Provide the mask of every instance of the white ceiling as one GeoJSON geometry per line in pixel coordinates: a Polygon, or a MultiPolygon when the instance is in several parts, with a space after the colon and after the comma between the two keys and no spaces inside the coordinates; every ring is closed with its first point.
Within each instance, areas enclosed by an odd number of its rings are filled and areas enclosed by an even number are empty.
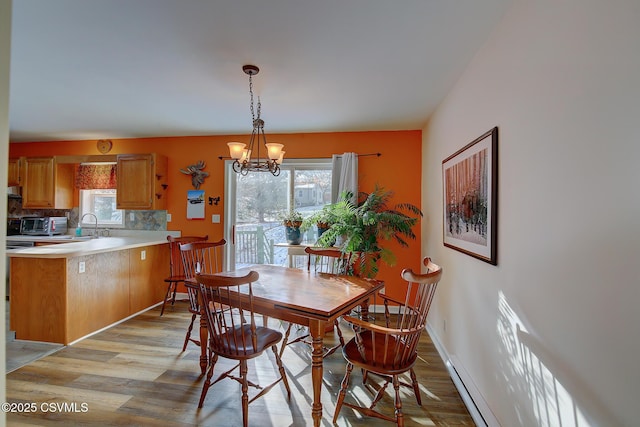
{"type": "Polygon", "coordinates": [[[10,141],[30,141],[251,133],[248,78],[241,70],[242,64],[255,64],[262,70],[253,79],[255,96],[260,96],[266,133],[420,129],[439,102],[443,99],[508,7],[510,0],[37,0],[15,0],[13,6],[10,99],[10,141]]]}

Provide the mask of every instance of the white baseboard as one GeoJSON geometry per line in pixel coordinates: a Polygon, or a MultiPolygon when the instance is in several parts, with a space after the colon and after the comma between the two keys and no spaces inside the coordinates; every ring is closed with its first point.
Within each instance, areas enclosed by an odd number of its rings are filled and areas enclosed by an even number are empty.
{"type": "Polygon", "coordinates": [[[187,293],[178,292],[177,294],[176,292],[176,301],[181,300],[187,300],[187,302],[189,298],[187,293]]]}
{"type": "Polygon", "coordinates": [[[473,382],[470,375],[467,373],[459,359],[454,355],[450,356],[444,347],[440,342],[431,325],[427,323],[427,330],[438,352],[449,372],[451,378],[471,416],[477,426],[486,427],[500,427],[500,424],[493,414],[486,402],[473,382]]]}

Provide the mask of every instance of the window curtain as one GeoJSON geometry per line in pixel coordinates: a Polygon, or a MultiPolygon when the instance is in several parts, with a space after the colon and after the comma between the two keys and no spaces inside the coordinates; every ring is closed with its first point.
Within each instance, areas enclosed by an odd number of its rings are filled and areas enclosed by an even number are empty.
{"type": "Polygon", "coordinates": [[[332,203],[337,202],[344,191],[350,191],[353,195],[352,200],[354,204],[357,203],[358,186],[358,157],[356,153],[350,152],[346,152],[341,155],[332,155],[332,203]]]}
{"type": "Polygon", "coordinates": [[[116,189],[116,164],[86,165],[81,164],[77,166],[75,184],[77,189],[116,189]]]}

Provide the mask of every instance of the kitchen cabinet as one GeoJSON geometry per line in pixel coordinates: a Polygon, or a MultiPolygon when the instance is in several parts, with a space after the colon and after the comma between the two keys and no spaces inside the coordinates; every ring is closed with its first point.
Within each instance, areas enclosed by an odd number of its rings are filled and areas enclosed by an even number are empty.
{"type": "Polygon", "coordinates": [[[22,159],[22,170],[23,174],[22,193],[22,206],[26,209],[71,209],[73,202],[73,180],[74,176],[72,164],[58,164],[54,157],[27,157],[22,159]]]}
{"type": "Polygon", "coordinates": [[[145,309],[155,304],[160,300],[164,299],[164,290],[157,284],[162,283],[165,277],[166,279],[167,263],[169,256],[167,252],[168,244],[166,245],[158,245],[133,248],[129,250],[129,298],[128,305],[130,313],[136,313],[145,309]]]}
{"type": "Polygon", "coordinates": [[[8,160],[8,186],[18,186],[22,185],[22,178],[21,167],[23,160],[22,158],[13,158],[8,160]]]}
{"type": "MultiPolygon", "coordinates": [[[[125,244],[121,250],[89,251],[84,254],[76,249],[69,249],[73,254],[65,258],[65,250],[56,248],[59,258],[35,254],[31,257],[10,257],[10,328],[15,331],[17,339],[68,344],[138,313],[162,302],[166,291],[163,280],[169,273],[169,243],[130,246],[125,244]]],[[[86,245],[90,248],[97,246],[111,238],[93,240],[86,243],[73,243],[69,245],[86,245]]]]}
{"type": "Polygon", "coordinates": [[[122,154],[117,156],[117,190],[116,203],[118,209],[141,210],[166,210],[167,166],[167,157],[156,154],[122,154]]]}

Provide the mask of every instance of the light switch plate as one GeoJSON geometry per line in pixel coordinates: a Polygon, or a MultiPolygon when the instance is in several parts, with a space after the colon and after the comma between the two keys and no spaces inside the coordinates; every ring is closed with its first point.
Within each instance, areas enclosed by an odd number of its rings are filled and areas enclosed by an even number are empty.
{"type": "Polygon", "coordinates": [[[167,213],[166,216],[166,220],[167,222],[171,222],[172,218],[171,214],[167,213]]]}
{"type": "Polygon", "coordinates": [[[212,223],[220,223],[220,221],[221,219],[219,214],[213,214],[212,217],[212,223]]]}
{"type": "Polygon", "coordinates": [[[79,264],[79,273],[85,273],[86,269],[85,263],[84,261],[80,261],[79,264]]]}

